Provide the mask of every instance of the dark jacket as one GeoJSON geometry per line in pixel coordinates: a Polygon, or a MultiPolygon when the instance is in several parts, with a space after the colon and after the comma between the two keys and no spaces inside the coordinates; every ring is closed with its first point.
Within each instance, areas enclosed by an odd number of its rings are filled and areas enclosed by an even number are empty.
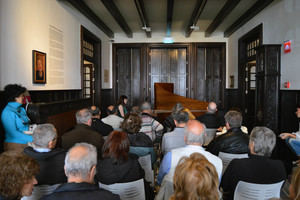
{"type": "Polygon", "coordinates": [[[219,128],[221,125],[220,121],[217,115],[213,113],[208,113],[208,112],[202,115],[197,117],[196,119],[202,123],[204,123],[207,129],[208,128],[219,128]]]}
{"type": "Polygon", "coordinates": [[[1,195],[0,196],[0,200],[17,200],[21,198],[6,198],[1,195]]]}
{"type": "Polygon", "coordinates": [[[92,129],[91,127],[84,124],[77,124],[74,129],[62,135],[62,147],[67,150],[73,146],[75,144],[81,142],[85,142],[93,145],[97,148],[98,152],[98,154],[101,153],[102,148],[104,141],[101,135],[92,129]]]}
{"type": "Polygon", "coordinates": [[[129,154],[128,156],[128,160],[126,161],[116,160],[113,158],[105,158],[99,161],[97,166],[97,170],[96,179],[100,182],[104,184],[124,183],[138,180],[142,178],[144,178],[145,173],[143,169],[141,167],[138,161],[138,156],[137,156],[133,154],[129,154]]]}
{"type": "Polygon", "coordinates": [[[236,127],[236,128],[229,129],[226,133],[217,137],[208,145],[207,150],[208,151],[217,156],[218,156],[219,152],[222,152],[236,154],[248,153],[249,136],[241,131],[240,127],[236,127]]]}
{"type": "Polygon", "coordinates": [[[91,126],[92,128],[103,136],[108,136],[113,130],[112,126],[111,126],[107,124],[106,124],[99,119],[97,118],[93,118],[92,120],[92,124],[91,126]]]}
{"type": "Polygon", "coordinates": [[[141,132],[137,132],[139,133],[132,133],[134,134],[128,133],[128,137],[130,142],[130,146],[141,147],[153,147],[153,143],[149,136],[148,136],[145,134],[141,132]]]}
{"type": "Polygon", "coordinates": [[[233,195],[238,181],[243,181],[252,183],[263,184],[270,184],[279,182],[286,179],[286,174],[284,166],[281,160],[272,160],[268,158],[263,156],[253,155],[249,155],[249,158],[240,159],[236,159],[232,160],[223,175],[220,186],[223,188],[223,199],[228,200],[233,199],[233,195]]]}
{"type": "Polygon", "coordinates": [[[66,153],[65,150],[61,149],[54,149],[49,152],[39,152],[35,151],[32,147],[27,147],[24,149],[24,153],[33,158],[39,163],[40,167],[40,171],[36,178],[38,182],[38,185],[52,185],[60,183],[66,183],[67,179],[64,172],[64,161],[66,153]]]}
{"type": "Polygon", "coordinates": [[[43,197],[41,200],[118,200],[121,198],[117,195],[113,194],[109,191],[102,189],[101,189],[96,185],[91,184],[87,183],[65,183],[57,188],[52,194],[43,197]]]}

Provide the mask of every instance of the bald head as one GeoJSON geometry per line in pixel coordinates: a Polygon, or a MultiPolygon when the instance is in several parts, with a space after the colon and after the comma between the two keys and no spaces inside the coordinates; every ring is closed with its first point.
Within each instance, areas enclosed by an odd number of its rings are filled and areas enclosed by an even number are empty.
{"type": "Polygon", "coordinates": [[[208,112],[211,113],[215,113],[217,110],[217,106],[215,102],[209,102],[207,109],[208,112]]]}
{"type": "Polygon", "coordinates": [[[204,124],[201,123],[197,120],[189,120],[185,128],[185,140],[186,144],[198,145],[200,146],[202,145],[204,141],[205,131],[206,128],[204,124]]]}

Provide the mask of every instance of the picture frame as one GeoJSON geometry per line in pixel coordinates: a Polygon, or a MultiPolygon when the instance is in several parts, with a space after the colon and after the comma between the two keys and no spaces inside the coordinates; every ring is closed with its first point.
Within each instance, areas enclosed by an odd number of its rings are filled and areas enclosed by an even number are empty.
{"type": "Polygon", "coordinates": [[[35,50],[32,51],[33,63],[33,83],[40,84],[46,84],[46,53],[35,50]]]}

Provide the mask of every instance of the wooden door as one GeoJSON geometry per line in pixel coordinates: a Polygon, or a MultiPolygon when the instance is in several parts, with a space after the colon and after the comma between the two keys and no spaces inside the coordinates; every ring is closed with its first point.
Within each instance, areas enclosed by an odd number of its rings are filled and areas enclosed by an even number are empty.
{"type": "Polygon", "coordinates": [[[173,48],[169,49],[161,48],[154,48],[150,50],[150,63],[149,72],[150,88],[149,86],[151,97],[151,102],[154,103],[154,83],[158,82],[173,83],[174,85],[174,93],[186,97],[186,75],[187,77],[186,69],[187,61],[186,48],[173,48]]]}

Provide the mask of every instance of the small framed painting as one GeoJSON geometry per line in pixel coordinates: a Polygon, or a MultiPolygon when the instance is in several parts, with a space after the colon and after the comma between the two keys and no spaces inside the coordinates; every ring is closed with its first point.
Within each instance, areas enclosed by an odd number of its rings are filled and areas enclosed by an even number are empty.
{"type": "Polygon", "coordinates": [[[31,51],[33,52],[33,83],[42,84],[46,84],[46,53],[40,52],[35,50],[31,51]]]}

